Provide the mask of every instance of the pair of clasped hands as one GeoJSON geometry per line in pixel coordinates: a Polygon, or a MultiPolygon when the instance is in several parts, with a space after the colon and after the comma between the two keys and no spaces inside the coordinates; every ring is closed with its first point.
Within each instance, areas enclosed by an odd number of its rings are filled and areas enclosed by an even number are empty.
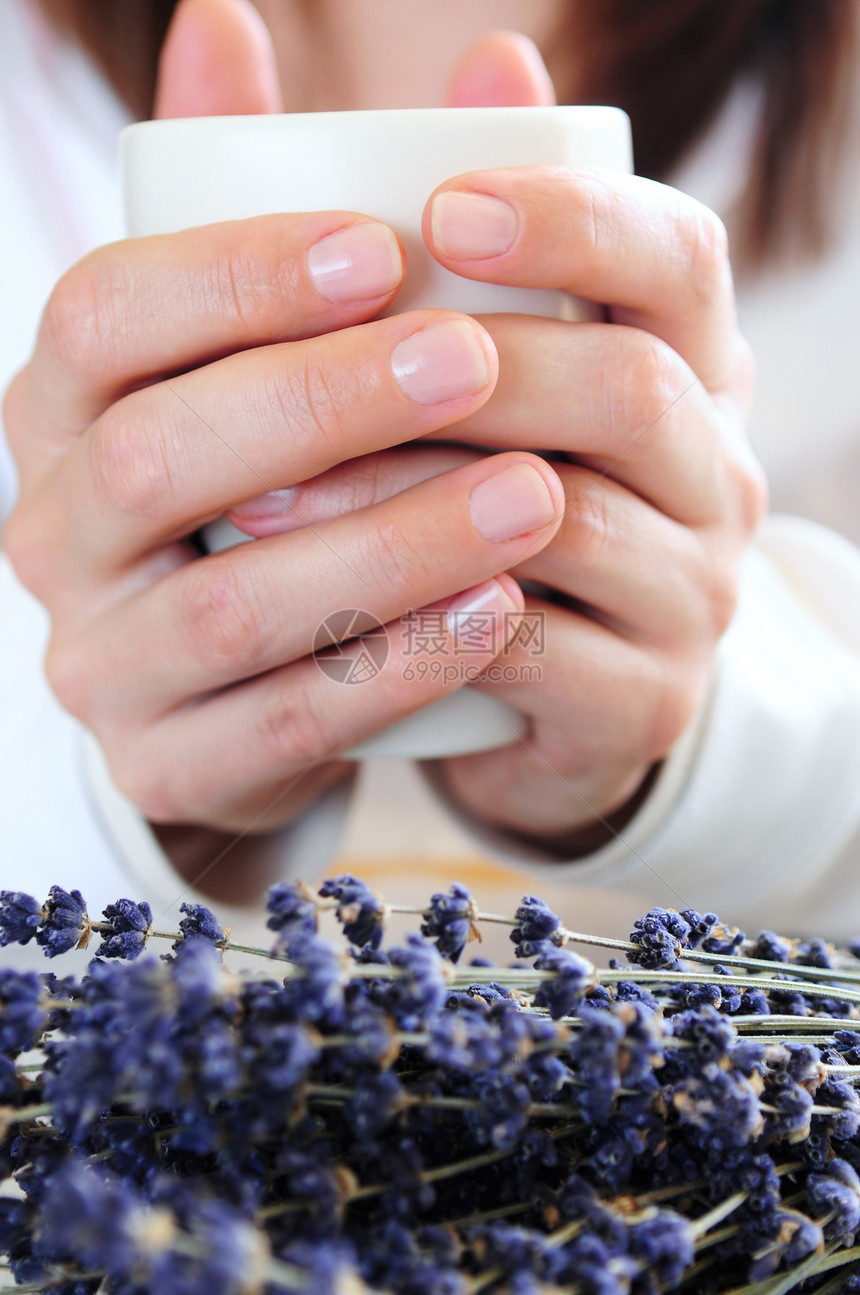
{"type": "MultiPolygon", "coordinates": [[[[397,298],[405,257],[391,230],[365,215],[341,211],[269,216],[116,243],[91,253],[64,275],[49,300],[32,358],[11,384],[4,411],[22,490],[4,540],[18,576],[49,609],[53,630],[45,669],[59,700],[97,735],[116,783],[154,824],[266,834],[288,823],[351,768],[342,753],[446,692],[438,677],[403,679],[401,618],[414,609],[546,610],[540,681],[476,683],[528,716],[528,737],[501,749],[442,760],[434,769],[447,795],[466,815],[565,858],[584,853],[632,812],[653,771],[692,721],[706,694],[716,646],[734,611],[740,559],[765,506],[762,476],[744,441],[753,366],[737,327],[724,228],[707,209],[668,187],[627,175],[526,167],[455,176],[428,197],[423,234],[433,256],[456,274],[493,283],[563,290],[604,306],[604,322],[576,323],[513,315],[471,317],[436,309],[375,318],[397,298]],[[392,654],[377,677],[351,689],[327,677],[310,656],[315,628],[329,611],[363,607],[389,627],[392,654]],[[201,558],[190,536],[224,512],[259,542],[201,558]],[[557,590],[552,602],[525,595],[517,580],[557,590]]],[[[158,116],[277,111],[275,56],[246,7],[221,0],[183,0],[161,57],[158,116]]],[[[453,105],[552,103],[550,80],[522,38],[500,32],[476,43],[453,74],[448,101],[453,105]]]]}

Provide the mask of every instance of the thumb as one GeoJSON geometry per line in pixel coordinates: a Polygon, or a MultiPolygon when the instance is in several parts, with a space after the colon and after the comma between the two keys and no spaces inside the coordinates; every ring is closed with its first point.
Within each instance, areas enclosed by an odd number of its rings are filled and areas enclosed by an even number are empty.
{"type": "Polygon", "coordinates": [[[161,118],[272,113],[282,110],[274,48],[266,26],[250,0],[181,0],[172,19],[160,56],[155,99],[154,117],[161,118]]]}
{"type": "Polygon", "coordinates": [[[453,107],[508,106],[549,106],[556,102],[555,91],[541,56],[535,44],[524,35],[511,31],[497,31],[481,38],[469,47],[457,66],[449,82],[447,104],[453,107]]]}

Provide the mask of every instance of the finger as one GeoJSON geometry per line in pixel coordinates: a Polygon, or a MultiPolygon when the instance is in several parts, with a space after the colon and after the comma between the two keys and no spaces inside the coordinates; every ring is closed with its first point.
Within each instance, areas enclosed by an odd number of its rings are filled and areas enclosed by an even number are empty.
{"type": "Polygon", "coordinates": [[[282,110],[276,60],[271,38],[256,8],[247,0],[182,0],[175,11],[159,60],[154,116],[164,118],[272,113],[282,110]]]}
{"type": "Polygon", "coordinates": [[[311,526],[382,501],[417,483],[483,457],[480,451],[458,446],[429,446],[415,444],[355,458],[309,480],[300,483],[287,492],[276,490],[247,501],[227,511],[226,516],[236,526],[254,539],[311,526]]]}
{"type": "Polygon", "coordinates": [[[351,457],[418,436],[459,420],[489,396],[497,375],[495,350],[484,330],[469,317],[428,311],[398,316],[321,339],[245,352],[133,394],[112,407],[80,441],[44,488],[30,524],[52,530],[51,548],[58,556],[69,550],[79,576],[99,579],[122,571],[142,554],[185,536],[241,499],[253,497],[263,487],[291,486],[351,457]]]}
{"type": "Polygon", "coordinates": [[[709,525],[724,518],[730,488],[718,410],[686,364],[667,346],[642,330],[599,323],[568,324],[560,321],[497,315],[480,317],[494,339],[499,357],[499,380],[491,400],[458,425],[457,437],[476,446],[560,450],[617,480],[673,519],[689,525],[709,525]]]}
{"type": "MultiPolygon", "coordinates": [[[[735,606],[735,546],[723,540],[718,556],[697,532],[671,519],[613,480],[589,468],[555,462],[552,466],[565,488],[565,509],[560,529],[552,542],[538,553],[530,550],[510,569],[516,577],[550,587],[581,605],[586,613],[616,632],[663,649],[719,637],[727,627],[735,606]]],[[[362,457],[301,484],[289,505],[278,491],[251,501],[227,515],[247,533],[259,538],[312,526],[378,502],[480,456],[466,447],[418,445],[362,457]]]]}
{"type": "MultiPolygon", "coordinates": [[[[367,640],[355,639],[337,654],[337,672],[329,668],[328,658],[305,659],[174,713],[146,731],[134,746],[134,761],[123,755],[130,745],[121,743],[111,766],[114,780],[151,821],[205,821],[242,831],[253,815],[255,832],[275,828],[293,812],[282,793],[322,765],[336,760],[359,743],[463,685],[460,670],[412,672],[407,627],[397,622],[388,625],[386,639],[374,636],[372,657],[365,650],[367,640]],[[360,667],[349,672],[350,661],[360,667]]],[[[515,582],[506,576],[465,593],[465,600],[501,617],[522,607],[522,596],[515,582]]],[[[443,636],[449,609],[457,615],[457,598],[424,610],[427,614],[439,610],[443,636]]],[[[478,673],[499,647],[469,657],[472,673],[478,673]]]]}
{"type": "Polygon", "coordinates": [[[19,376],[9,436],[19,422],[23,430],[15,446],[25,465],[35,457],[41,464],[48,434],[54,449],[65,453],[73,440],[121,396],[168,373],[177,373],[240,350],[326,333],[374,316],[392,299],[402,281],[404,260],[400,245],[389,227],[348,212],[265,216],[119,243],[95,250],[64,275],[49,299],[32,362],[19,376]]]}
{"type": "Polygon", "coordinates": [[[55,642],[45,668],[64,705],[77,715],[101,715],[106,724],[117,714],[155,715],[199,695],[295,661],[311,652],[314,631],[325,616],[341,608],[359,606],[382,624],[503,573],[526,541],[547,544],[555,532],[564,501],[562,486],[550,465],[527,455],[504,455],[482,460],[419,484],[372,508],[308,529],[260,540],[188,564],[107,611],[70,646],[55,642]],[[111,677],[136,680],[135,689],[117,697],[101,683],[111,677]]]}
{"type": "Polygon", "coordinates": [[[663,690],[659,660],[590,621],[528,599],[523,625],[542,612],[545,616],[545,654],[537,656],[517,645],[517,636],[471,687],[495,699],[502,699],[532,719],[525,737],[499,752],[479,752],[444,761],[445,782],[459,803],[502,827],[539,823],[542,833],[569,832],[572,825],[586,823],[629,798],[655,759],[651,749],[662,746],[662,735],[653,728],[663,690]]]}
{"type": "Polygon", "coordinates": [[[556,103],[554,87],[538,50],[532,41],[521,33],[512,31],[497,31],[485,35],[470,46],[455,69],[448,88],[447,107],[513,106],[548,106],[556,103]]]}
{"type": "Polygon", "coordinates": [[[451,180],[437,190],[425,210],[423,230],[428,247],[443,265],[462,276],[501,284],[560,289],[610,307],[611,319],[655,334],[682,356],[710,391],[730,384],[734,376],[736,323],[733,291],[724,226],[712,212],[685,194],[651,181],[592,168],[532,167],[476,172],[451,180]]]}
{"type": "Polygon", "coordinates": [[[566,503],[562,524],[551,545],[511,567],[512,575],[556,590],[594,619],[615,632],[639,643],[668,651],[695,650],[716,640],[727,628],[735,606],[736,547],[724,539],[717,550],[696,532],[669,519],[620,485],[585,468],[556,463],[554,467],[564,486],[566,503]]]}
{"type": "MultiPolygon", "coordinates": [[[[727,468],[722,424],[729,419],[715,407],[686,364],[663,344],[642,331],[606,324],[580,324],[574,329],[559,321],[497,315],[479,317],[493,338],[499,355],[499,378],[491,399],[457,425],[457,438],[487,448],[544,450],[548,447],[571,454],[597,472],[608,474],[673,519],[688,525],[705,525],[724,520],[727,495],[734,480],[727,468]]],[[[254,536],[285,531],[374,502],[453,464],[450,455],[476,455],[464,447],[415,445],[349,464],[299,486],[299,495],[285,497],[282,492],[248,501],[234,512],[237,524],[254,536]]],[[[450,439],[449,427],[427,437],[450,439]]]]}
{"type": "Polygon", "coordinates": [[[530,597],[526,598],[526,617],[543,612],[543,651],[536,654],[535,641],[515,636],[497,661],[505,667],[496,678],[484,677],[473,686],[494,697],[505,701],[532,718],[529,741],[562,777],[575,776],[613,768],[648,766],[665,757],[695,714],[706,671],[690,665],[685,679],[676,658],[645,649],[584,616],[530,597]]]}

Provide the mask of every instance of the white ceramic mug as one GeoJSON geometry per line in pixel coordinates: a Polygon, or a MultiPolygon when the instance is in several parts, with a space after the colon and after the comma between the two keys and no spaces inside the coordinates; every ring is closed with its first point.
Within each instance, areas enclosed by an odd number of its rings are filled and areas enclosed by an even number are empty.
{"type": "MultiPolygon", "coordinates": [[[[589,307],[560,292],[479,283],[450,273],[431,257],[421,238],[421,214],[432,191],[443,181],[468,171],[525,165],[594,166],[628,173],[632,168],[629,120],[621,110],[607,107],[557,107],[420,109],[183,119],[140,123],[124,130],[121,145],[127,229],[131,237],[171,232],[193,226],[278,212],[349,210],[372,216],[393,227],[407,250],[406,280],[388,314],[430,306],[472,313],[512,312],[576,319],[589,318],[589,307]]],[[[366,741],[348,753],[355,758],[387,756],[431,758],[505,746],[525,731],[525,718],[510,706],[468,688],[461,688],[366,741]]],[[[249,539],[227,522],[217,522],[205,531],[207,547],[212,551],[249,539]]]]}

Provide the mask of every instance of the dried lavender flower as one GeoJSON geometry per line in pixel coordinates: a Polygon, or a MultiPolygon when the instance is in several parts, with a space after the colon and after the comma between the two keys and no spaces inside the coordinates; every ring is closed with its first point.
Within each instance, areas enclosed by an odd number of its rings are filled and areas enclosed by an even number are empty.
{"type": "MultiPolygon", "coordinates": [[[[654,908],[636,924],[630,962],[601,971],[567,948],[561,920],[535,896],[526,896],[511,923],[519,955],[537,958],[534,967],[493,968],[484,958],[456,967],[479,911],[464,886],[438,894],[421,916],[423,931],[392,950],[378,947],[386,905],[359,879],[346,874],[324,885],[357,948],[318,935],[316,898],[302,885],[274,886],[268,897],[269,924],[290,964],[266,962],[264,975],[235,975],[222,965],[223,929],[208,908],[188,903],[172,957],[135,956],[157,936],[147,906],[123,899],[106,909],[108,960],[95,959],[83,979],[0,971],[0,1178],[12,1178],[25,1195],[0,1194],[0,1241],[15,1280],[72,1295],[94,1295],[103,1282],[119,1295],[344,1294],[370,1287],[401,1295],[546,1295],[559,1288],[585,1295],[657,1295],[695,1287],[714,1295],[763,1279],[836,1291],[829,1267],[860,1234],[860,1011],[850,984],[839,984],[843,954],[816,940],[790,941],[765,931],[751,947],[775,965],[770,978],[718,960],[740,949],[743,935],[710,914],[654,908]],[[777,1016],[788,1010],[796,1024],[785,1030],[777,1016]],[[802,964],[815,974],[792,979],[802,964]]],[[[54,888],[44,908],[17,892],[2,892],[0,927],[10,944],[41,932],[51,954],[82,941],[91,929],[81,894],[54,888]]],[[[852,1290],[852,1264],[847,1264],[841,1289],[852,1290]]]]}
{"type": "Polygon", "coordinates": [[[0,894],[0,947],[15,944],[25,945],[35,937],[41,921],[42,906],[31,896],[22,892],[3,890],[0,894]]]}
{"type": "Polygon", "coordinates": [[[517,925],[512,929],[510,938],[516,946],[515,950],[516,956],[525,958],[537,956],[540,952],[545,940],[560,945],[563,940],[564,930],[560,918],[538,897],[531,895],[525,895],[514,915],[517,925]]]}
{"type": "Polygon", "coordinates": [[[691,931],[691,927],[678,912],[655,906],[642,918],[636,920],[630,941],[638,946],[637,952],[628,954],[631,960],[648,969],[674,968],[691,931]]]}
{"type": "Polygon", "coordinates": [[[111,929],[111,934],[105,938],[96,950],[96,956],[108,958],[114,957],[132,960],[142,954],[152,923],[152,912],[149,904],[145,902],[139,904],[129,899],[119,899],[116,903],[108,905],[103,911],[103,915],[111,929]]]}
{"type": "Polygon", "coordinates": [[[0,1053],[11,1057],[35,1047],[47,1020],[47,1015],[41,1003],[42,986],[38,976],[31,972],[21,972],[6,968],[0,968],[0,1053]]]}
{"type": "Polygon", "coordinates": [[[759,934],[751,950],[751,956],[758,959],[786,963],[790,960],[792,948],[791,942],[777,935],[769,930],[763,930],[759,934]]]}
{"type": "Polygon", "coordinates": [[[267,925],[269,929],[277,932],[279,937],[277,947],[287,949],[291,938],[316,935],[318,928],[318,911],[312,892],[302,885],[290,882],[282,882],[270,888],[266,896],[266,909],[269,914],[267,925]]]}
{"type": "Polygon", "coordinates": [[[44,951],[46,957],[52,958],[77,947],[86,947],[90,929],[86,906],[80,891],[76,890],[69,892],[56,885],[51,887],[48,899],[43,907],[41,924],[36,935],[37,941],[44,951]]]}
{"type": "Polygon", "coordinates": [[[373,949],[378,948],[382,938],[387,911],[381,899],[363,882],[349,873],[324,881],[318,893],[323,898],[334,897],[337,902],[336,914],[343,926],[344,933],[351,942],[359,947],[369,946],[373,949]]]}
{"type": "MultiPolygon", "coordinates": [[[[180,911],[185,915],[179,923],[180,931],[184,940],[199,939],[216,946],[221,945],[227,937],[225,929],[210,910],[202,904],[183,902],[180,906],[180,911]]],[[[177,942],[173,949],[179,948],[177,942]]]]}
{"type": "Polygon", "coordinates": [[[469,890],[457,882],[450,886],[448,892],[433,893],[420,928],[421,935],[434,940],[439,953],[454,963],[458,961],[470,939],[479,938],[475,922],[477,911],[469,890]]]}
{"type": "Polygon", "coordinates": [[[572,1013],[582,1001],[586,990],[594,981],[594,965],[572,951],[545,944],[535,962],[535,969],[553,972],[553,977],[542,982],[534,997],[535,1007],[545,1007],[553,1018],[557,1019],[572,1013]]]}

